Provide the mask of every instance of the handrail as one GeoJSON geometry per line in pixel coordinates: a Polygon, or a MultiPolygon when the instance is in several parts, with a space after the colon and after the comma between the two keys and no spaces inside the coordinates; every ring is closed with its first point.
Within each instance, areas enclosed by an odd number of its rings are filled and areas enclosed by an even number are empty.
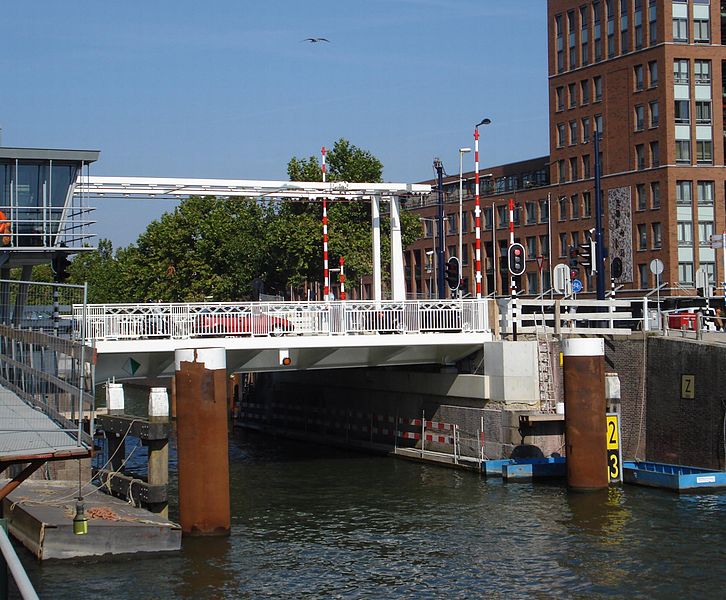
{"type": "Polygon", "coordinates": [[[40,600],[18,557],[13,546],[9,539],[4,527],[0,527],[0,550],[11,573],[23,600],[40,600]]]}

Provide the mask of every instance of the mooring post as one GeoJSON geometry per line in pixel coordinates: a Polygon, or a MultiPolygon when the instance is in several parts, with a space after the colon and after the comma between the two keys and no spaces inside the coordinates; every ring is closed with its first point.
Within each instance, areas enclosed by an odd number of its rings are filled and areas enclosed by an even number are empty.
{"type": "Polygon", "coordinates": [[[226,354],[224,348],[198,348],[194,349],[178,349],[175,353],[175,364],[177,424],[179,516],[183,535],[228,535],[230,528],[230,511],[227,402],[226,397],[226,354]]]}
{"type": "Polygon", "coordinates": [[[565,406],[565,426],[568,486],[573,489],[584,491],[602,489],[608,487],[608,474],[606,440],[606,412],[605,389],[604,342],[602,338],[575,338],[562,341],[565,406]]]}
{"type": "MultiPolygon", "coordinates": [[[[147,441],[148,451],[148,484],[153,485],[161,485],[168,486],[169,481],[168,472],[169,446],[168,438],[157,440],[151,440],[147,441]]],[[[149,422],[169,422],[169,401],[167,389],[163,387],[152,387],[150,391],[148,407],[149,422]]],[[[149,507],[152,511],[168,519],[168,501],[149,507]]]]}

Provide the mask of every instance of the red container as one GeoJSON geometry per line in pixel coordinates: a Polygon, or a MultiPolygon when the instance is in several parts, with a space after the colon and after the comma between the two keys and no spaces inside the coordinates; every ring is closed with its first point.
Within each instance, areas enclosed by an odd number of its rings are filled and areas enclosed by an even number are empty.
{"type": "Polygon", "coordinates": [[[684,313],[670,314],[668,320],[669,328],[674,329],[684,329],[692,331],[696,329],[696,314],[691,312],[684,313]]]}

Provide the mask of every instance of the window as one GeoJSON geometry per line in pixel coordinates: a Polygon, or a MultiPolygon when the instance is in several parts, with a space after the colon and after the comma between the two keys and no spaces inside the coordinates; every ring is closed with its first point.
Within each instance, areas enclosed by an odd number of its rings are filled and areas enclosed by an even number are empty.
{"type": "Polygon", "coordinates": [[[468,225],[467,221],[468,219],[468,213],[465,211],[463,211],[461,217],[462,215],[461,231],[464,232],[468,231],[467,227],[468,225]]]}
{"type": "Polygon", "coordinates": [[[697,100],[695,103],[695,116],[697,125],[710,125],[712,122],[712,113],[711,102],[706,100],[697,100]]]}
{"type": "Polygon", "coordinates": [[[564,72],[564,51],[563,28],[563,24],[562,15],[557,15],[555,18],[556,42],[557,64],[558,72],[564,72]]]}
{"type": "Polygon", "coordinates": [[[650,61],[648,64],[649,87],[656,87],[658,84],[658,65],[657,61],[650,61]]]}
{"type": "Polygon", "coordinates": [[[694,43],[710,43],[710,24],[708,19],[694,19],[694,43]]]}
{"type": "Polygon", "coordinates": [[[697,202],[699,206],[713,206],[714,202],[714,181],[699,181],[697,184],[697,202]]]}
{"type": "Polygon", "coordinates": [[[580,219],[580,211],[579,198],[577,194],[575,194],[570,198],[571,204],[571,219],[580,219]]]}
{"type": "Polygon", "coordinates": [[[652,141],[649,145],[650,157],[651,163],[651,167],[656,167],[660,166],[659,149],[659,145],[658,141],[652,141]]]}
{"type": "Polygon", "coordinates": [[[565,162],[563,159],[559,159],[561,160],[558,160],[558,179],[560,183],[561,183],[565,182],[566,173],[565,172],[565,162]]]}
{"type": "Polygon", "coordinates": [[[606,0],[607,32],[607,39],[608,57],[611,58],[615,55],[615,36],[614,31],[615,27],[614,22],[614,15],[613,0],[606,0]]]}
{"type": "Polygon", "coordinates": [[[649,269],[648,264],[642,263],[638,265],[639,281],[639,285],[640,289],[649,289],[649,269]]]}
{"type": "Polygon", "coordinates": [[[636,202],[637,210],[645,210],[647,207],[646,195],[645,190],[645,184],[636,184],[636,202]]]}
{"type": "Polygon", "coordinates": [[[557,147],[563,147],[565,143],[565,127],[564,123],[557,124],[557,147]]]}
{"type": "Polygon", "coordinates": [[[569,141],[570,145],[574,145],[578,143],[578,133],[577,129],[578,123],[574,120],[569,123],[569,129],[570,139],[569,141]]]}
{"type": "Polygon", "coordinates": [[[575,20],[575,11],[570,11],[567,13],[568,27],[569,62],[569,68],[572,69],[577,67],[577,60],[575,32],[576,31],[575,20]]]}
{"type": "Polygon", "coordinates": [[[535,224],[537,221],[537,206],[535,202],[526,202],[525,206],[526,214],[526,224],[535,224]]]}
{"type": "Polygon", "coordinates": [[[598,134],[602,134],[603,130],[603,121],[601,113],[594,116],[595,122],[595,130],[598,134]]]}
{"type": "Polygon", "coordinates": [[[620,6],[621,10],[620,19],[620,50],[621,54],[627,53],[629,51],[628,34],[628,9],[627,0],[620,0],[620,6]]]}
{"type": "Polygon", "coordinates": [[[674,59],[674,83],[681,84],[685,84],[689,83],[689,61],[686,59],[674,59]]]}
{"type": "Polygon", "coordinates": [[[644,82],[643,67],[642,65],[634,65],[634,86],[636,91],[643,90],[644,86],[644,82]]]}
{"type": "Polygon", "coordinates": [[[642,9],[642,0],[635,0],[634,5],[634,26],[635,48],[637,51],[643,47],[643,29],[642,24],[643,20],[642,9]]]}
{"type": "Polygon", "coordinates": [[[662,246],[662,230],[660,222],[654,222],[651,226],[652,245],[653,249],[660,249],[662,246]]]}
{"type": "Polygon", "coordinates": [[[565,197],[561,197],[559,200],[559,221],[567,221],[567,205],[568,199],[565,197]]]}
{"type": "Polygon", "coordinates": [[[713,145],[711,140],[696,140],[696,151],[697,149],[696,158],[698,164],[713,164],[713,145]]]}
{"type": "Polygon", "coordinates": [[[636,169],[641,170],[645,169],[645,150],[643,144],[638,144],[635,146],[636,162],[636,169]]]}
{"type": "Polygon", "coordinates": [[[690,140],[676,140],[676,164],[691,164],[691,149],[690,140]]]}
{"type": "Polygon", "coordinates": [[[590,156],[591,155],[587,154],[582,156],[583,174],[583,178],[587,179],[591,177],[591,169],[590,156]]]}
{"type": "Polygon", "coordinates": [[[647,250],[647,226],[644,224],[637,224],[638,238],[638,250],[647,250]]]}
{"type": "Polygon", "coordinates": [[[649,103],[650,123],[650,127],[653,128],[657,127],[659,123],[659,106],[658,101],[653,101],[649,103]]]}
{"type": "Polygon", "coordinates": [[[679,43],[688,43],[688,20],[686,16],[673,16],[673,41],[679,43]]]}
{"type": "Polygon", "coordinates": [[[582,192],[582,199],[583,217],[588,218],[592,216],[592,207],[591,196],[590,192],[582,192]]]}
{"type": "Polygon", "coordinates": [[[527,293],[533,295],[539,293],[538,282],[539,274],[534,272],[529,272],[531,273],[527,273],[527,293]]]}
{"type": "Polygon", "coordinates": [[[537,254],[537,237],[533,236],[526,238],[526,243],[527,253],[530,259],[535,257],[537,254]]]}
{"type": "Polygon", "coordinates": [[[601,25],[601,5],[599,1],[595,1],[592,5],[593,17],[593,31],[594,47],[595,61],[598,62],[602,60],[602,48],[601,25]]]}
{"type": "Polygon", "coordinates": [[[711,61],[707,60],[696,60],[694,63],[694,77],[695,83],[700,84],[709,84],[711,81],[711,61]]]}
{"type": "Polygon", "coordinates": [[[649,0],[648,14],[649,28],[649,43],[651,46],[657,43],[657,11],[656,0],[649,0]]]}
{"type": "Polygon", "coordinates": [[[540,238],[540,252],[542,256],[549,257],[549,235],[541,235],[540,238]]]}
{"type": "Polygon", "coordinates": [[[581,35],[581,64],[584,66],[589,64],[588,32],[588,7],[583,5],[580,9],[581,35]]]}
{"type": "Polygon", "coordinates": [[[539,215],[540,223],[547,223],[549,220],[549,211],[548,200],[539,200],[539,215]]]}
{"type": "Polygon", "coordinates": [[[564,110],[564,87],[561,86],[556,88],[556,97],[557,111],[559,112],[564,110]]]}
{"type": "Polygon", "coordinates": [[[570,166],[569,164],[570,170],[570,180],[574,181],[578,179],[578,157],[573,157],[569,159],[570,166]]]}
{"type": "Polygon", "coordinates": [[[715,263],[711,262],[704,262],[703,260],[699,260],[700,264],[699,266],[705,270],[707,276],[707,280],[711,285],[715,280],[715,263]]]}
{"type": "Polygon", "coordinates": [[[651,208],[656,209],[660,207],[660,193],[659,182],[653,182],[650,184],[651,192],[651,208]]]}
{"type": "Polygon", "coordinates": [[[706,247],[710,247],[711,239],[714,234],[714,225],[713,221],[699,221],[698,226],[699,246],[706,247]]]}
{"type": "Polygon", "coordinates": [[[483,211],[484,213],[485,229],[490,231],[493,227],[493,208],[487,208],[483,211]]]}
{"type": "Polygon", "coordinates": [[[692,200],[692,181],[676,181],[676,203],[679,205],[684,205],[691,206],[692,200]]]}
{"type": "Polygon", "coordinates": [[[678,266],[679,284],[685,284],[690,285],[694,283],[694,279],[693,262],[679,262],[678,266]]]}
{"type": "Polygon", "coordinates": [[[567,255],[568,244],[567,241],[567,233],[559,233],[559,256],[563,257],[567,255]]]}
{"type": "Polygon", "coordinates": [[[635,105],[635,130],[640,131],[644,129],[645,121],[645,110],[644,105],[635,105]]]}
{"type": "Polygon", "coordinates": [[[682,247],[692,247],[693,243],[692,226],[692,221],[677,221],[677,227],[678,245],[682,247]]]}
{"type": "Polygon", "coordinates": [[[674,112],[676,124],[690,124],[690,100],[675,100],[675,108],[674,112]]]}
{"type": "Polygon", "coordinates": [[[590,123],[590,117],[586,117],[582,119],[582,139],[583,143],[589,143],[590,139],[590,132],[591,128],[590,123]]]}
{"type": "Polygon", "coordinates": [[[590,100],[590,84],[589,80],[584,80],[580,82],[581,94],[581,105],[585,105],[589,104],[590,100]]]}
{"type": "Polygon", "coordinates": [[[576,87],[576,83],[569,83],[568,86],[569,108],[573,108],[577,106],[576,87]]]}
{"type": "Polygon", "coordinates": [[[497,206],[498,224],[498,228],[503,228],[507,226],[509,221],[508,216],[509,212],[507,206],[497,206]]]}
{"type": "Polygon", "coordinates": [[[594,101],[599,103],[602,99],[602,76],[596,76],[593,78],[594,94],[594,101]]]}

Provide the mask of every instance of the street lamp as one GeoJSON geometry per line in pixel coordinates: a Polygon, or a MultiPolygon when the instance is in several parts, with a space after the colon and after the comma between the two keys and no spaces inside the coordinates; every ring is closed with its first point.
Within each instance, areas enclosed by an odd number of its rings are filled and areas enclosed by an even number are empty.
{"type": "Polygon", "coordinates": [[[490,118],[483,118],[475,127],[474,137],[475,141],[475,233],[476,239],[475,243],[476,259],[476,270],[475,274],[476,284],[476,298],[480,300],[482,289],[481,254],[481,210],[479,190],[479,127],[482,125],[487,125],[491,123],[490,118]]]}
{"type": "Polygon", "coordinates": [[[461,285],[463,278],[463,224],[462,220],[463,212],[463,154],[471,152],[471,148],[467,147],[465,148],[459,148],[460,165],[459,176],[459,238],[458,243],[459,271],[459,295],[462,295],[461,285]]]}

